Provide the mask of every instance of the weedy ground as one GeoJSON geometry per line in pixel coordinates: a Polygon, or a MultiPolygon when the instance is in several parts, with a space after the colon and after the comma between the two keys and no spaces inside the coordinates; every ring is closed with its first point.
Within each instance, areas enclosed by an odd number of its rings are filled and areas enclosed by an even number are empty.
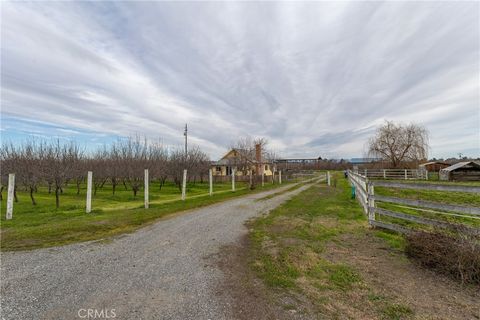
{"type": "MultiPolygon", "coordinates": [[[[476,287],[466,286],[428,270],[423,269],[407,259],[404,253],[405,243],[403,236],[369,227],[361,207],[350,195],[350,188],[346,179],[337,174],[337,188],[315,185],[264,216],[249,223],[250,234],[244,255],[249,264],[253,279],[260,279],[269,303],[273,301],[278,307],[274,313],[276,318],[324,319],[480,319],[480,290],[476,287]]],[[[238,317],[242,318],[243,311],[239,310],[238,317]]],[[[257,283],[255,292],[259,291],[257,283]]]]}

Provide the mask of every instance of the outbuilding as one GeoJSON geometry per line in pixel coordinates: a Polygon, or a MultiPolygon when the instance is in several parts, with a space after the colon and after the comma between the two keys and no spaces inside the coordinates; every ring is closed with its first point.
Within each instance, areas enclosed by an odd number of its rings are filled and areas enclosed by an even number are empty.
{"type": "Polygon", "coordinates": [[[465,162],[460,162],[440,170],[439,175],[440,180],[453,181],[480,181],[480,163],[473,161],[467,161],[465,162]]]}
{"type": "Polygon", "coordinates": [[[423,169],[428,171],[429,172],[437,172],[441,170],[442,169],[449,167],[451,164],[445,162],[437,161],[433,161],[429,162],[423,163],[419,165],[419,169],[423,169]]]}

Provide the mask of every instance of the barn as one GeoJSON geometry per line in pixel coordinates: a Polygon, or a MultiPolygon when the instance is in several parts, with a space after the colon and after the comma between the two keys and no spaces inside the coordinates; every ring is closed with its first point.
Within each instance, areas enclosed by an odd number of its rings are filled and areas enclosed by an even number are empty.
{"type": "Polygon", "coordinates": [[[429,162],[423,163],[419,165],[419,169],[423,169],[428,171],[429,172],[437,172],[441,170],[442,169],[449,167],[451,164],[445,162],[437,161],[433,161],[429,162]]]}
{"type": "Polygon", "coordinates": [[[464,162],[460,162],[443,169],[441,169],[439,174],[440,180],[459,181],[480,181],[480,163],[472,161],[468,161],[464,162]]]}

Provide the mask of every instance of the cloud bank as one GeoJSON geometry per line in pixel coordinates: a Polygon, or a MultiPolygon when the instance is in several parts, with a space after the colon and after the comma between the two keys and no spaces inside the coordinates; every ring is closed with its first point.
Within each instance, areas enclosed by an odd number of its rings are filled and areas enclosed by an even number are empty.
{"type": "Polygon", "coordinates": [[[1,85],[2,137],[16,139],[29,134],[78,138],[89,144],[102,143],[114,137],[138,133],[161,138],[167,145],[178,145],[183,140],[183,124],[189,124],[191,142],[201,146],[214,158],[220,156],[232,141],[243,135],[267,137],[275,151],[287,157],[361,157],[366,139],[384,119],[423,123],[430,131],[432,156],[443,157],[456,156],[459,152],[471,156],[480,156],[480,30],[479,2],[446,3],[374,2],[263,3],[83,2],[40,3],[2,2],[1,85]]]}

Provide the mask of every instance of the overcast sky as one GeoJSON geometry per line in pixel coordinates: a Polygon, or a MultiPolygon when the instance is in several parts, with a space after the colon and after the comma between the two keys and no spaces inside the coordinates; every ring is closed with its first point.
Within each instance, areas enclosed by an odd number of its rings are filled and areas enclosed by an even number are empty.
{"type": "Polygon", "coordinates": [[[214,159],[220,156],[229,144],[240,136],[249,135],[268,138],[271,148],[286,157],[359,157],[363,155],[365,141],[385,119],[403,122],[413,121],[424,124],[430,132],[431,156],[442,157],[456,156],[460,153],[470,156],[480,157],[480,47],[479,2],[437,3],[392,2],[388,3],[359,2],[275,3],[167,3],[153,2],[11,3],[1,2],[1,90],[2,140],[20,141],[30,135],[75,139],[90,147],[136,133],[163,139],[166,145],[181,145],[183,137],[183,125],[188,122],[191,143],[199,145],[214,159]]]}

